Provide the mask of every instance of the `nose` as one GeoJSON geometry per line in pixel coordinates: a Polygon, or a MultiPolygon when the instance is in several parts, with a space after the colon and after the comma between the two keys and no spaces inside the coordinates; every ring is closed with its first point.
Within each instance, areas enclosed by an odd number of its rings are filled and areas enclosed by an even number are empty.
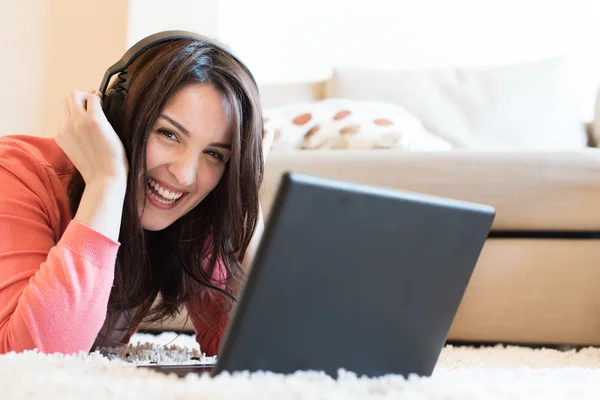
{"type": "Polygon", "coordinates": [[[186,155],[180,157],[169,164],[168,167],[169,172],[174,176],[177,181],[178,185],[182,187],[187,187],[192,186],[195,182],[199,166],[198,165],[198,157],[191,155],[186,155]]]}

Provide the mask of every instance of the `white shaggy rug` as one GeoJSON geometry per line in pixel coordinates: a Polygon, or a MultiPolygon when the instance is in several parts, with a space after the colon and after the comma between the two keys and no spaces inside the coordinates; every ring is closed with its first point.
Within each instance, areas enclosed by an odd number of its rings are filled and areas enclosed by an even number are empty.
{"type": "Polygon", "coordinates": [[[267,373],[222,374],[218,377],[192,375],[182,378],[133,367],[137,363],[163,363],[184,362],[213,363],[215,359],[202,357],[192,336],[185,335],[177,337],[171,332],[157,336],[138,334],[132,338],[132,345],[117,349],[107,349],[100,353],[72,356],[44,355],[34,352],[0,355],[0,399],[87,399],[362,399],[596,399],[600,398],[600,349],[592,348],[562,352],[548,349],[538,350],[516,347],[501,347],[475,348],[446,346],[443,351],[433,376],[428,378],[390,376],[376,379],[360,378],[349,372],[342,371],[336,380],[317,372],[301,372],[286,376],[267,373]]]}

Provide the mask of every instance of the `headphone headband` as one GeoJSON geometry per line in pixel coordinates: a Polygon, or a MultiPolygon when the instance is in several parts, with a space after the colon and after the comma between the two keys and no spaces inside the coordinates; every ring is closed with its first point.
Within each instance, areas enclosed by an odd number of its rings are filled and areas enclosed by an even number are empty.
{"type": "Polygon", "coordinates": [[[222,45],[214,40],[202,35],[192,32],[180,30],[172,30],[168,31],[164,31],[153,34],[142,39],[129,48],[119,61],[112,65],[106,72],[101,82],[99,90],[103,95],[105,94],[110,80],[113,75],[124,71],[142,54],[146,51],[156,46],[165,42],[182,39],[193,39],[203,41],[227,53],[237,61],[245,70],[251,78],[255,86],[258,88],[257,82],[250,71],[245,64],[222,45]]]}

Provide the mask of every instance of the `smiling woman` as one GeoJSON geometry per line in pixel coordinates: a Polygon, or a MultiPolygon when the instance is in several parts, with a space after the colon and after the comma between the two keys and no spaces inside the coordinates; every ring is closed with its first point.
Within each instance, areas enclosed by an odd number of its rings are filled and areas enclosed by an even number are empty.
{"type": "Polygon", "coordinates": [[[0,177],[5,190],[0,197],[0,232],[6,232],[0,241],[0,353],[37,348],[41,352],[69,353],[127,342],[142,321],[161,321],[187,307],[202,351],[210,355],[216,354],[228,320],[228,311],[264,228],[257,194],[262,181],[264,161],[272,140],[272,133],[264,136],[257,85],[246,67],[218,43],[191,33],[162,39],[145,48],[121,71],[109,91],[72,92],[65,100],[63,122],[54,139],[19,135],[0,138],[0,177]]]}

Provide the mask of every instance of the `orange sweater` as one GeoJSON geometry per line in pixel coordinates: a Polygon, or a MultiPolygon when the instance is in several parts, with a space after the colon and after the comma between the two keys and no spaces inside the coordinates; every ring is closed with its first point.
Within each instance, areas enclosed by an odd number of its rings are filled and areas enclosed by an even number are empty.
{"type": "MultiPolygon", "coordinates": [[[[71,218],[66,188],[74,167],[52,138],[16,135],[0,137],[0,182],[2,186],[0,197],[0,354],[12,351],[18,352],[35,348],[44,353],[68,353],[91,350],[103,326],[106,317],[107,305],[114,278],[115,261],[120,244],[71,218]]],[[[204,324],[199,316],[194,314],[186,303],[201,351],[211,356],[217,353],[228,317],[224,314],[220,320],[220,329],[214,329],[204,324]]],[[[208,312],[218,311],[218,305],[209,303],[209,297],[205,296],[204,301],[208,312]]],[[[217,275],[223,275],[223,267],[215,269],[217,275]]]]}

